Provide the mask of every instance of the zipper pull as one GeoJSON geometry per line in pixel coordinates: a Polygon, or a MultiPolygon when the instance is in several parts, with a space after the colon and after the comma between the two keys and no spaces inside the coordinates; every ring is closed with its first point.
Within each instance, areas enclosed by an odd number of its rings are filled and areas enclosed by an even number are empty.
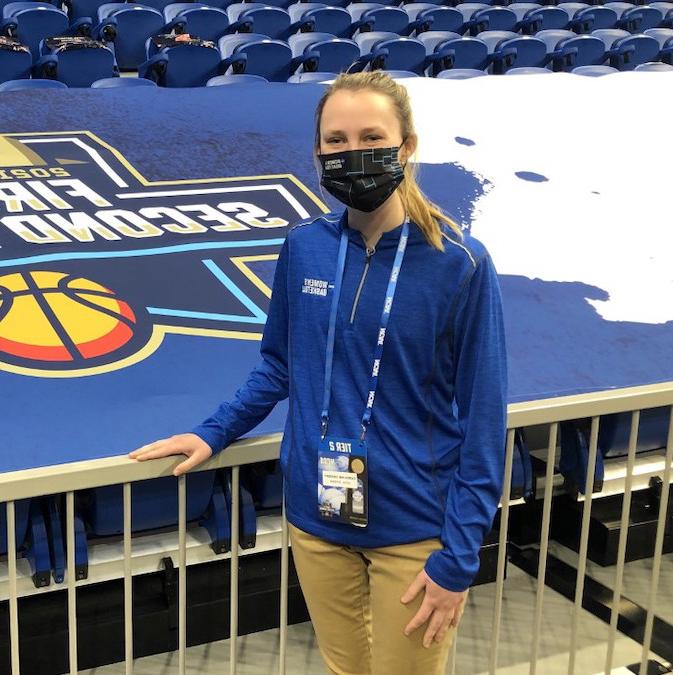
{"type": "Polygon", "coordinates": [[[371,258],[374,254],[376,251],[377,250],[373,247],[368,247],[367,246],[366,251],[367,258],[371,258]]]}

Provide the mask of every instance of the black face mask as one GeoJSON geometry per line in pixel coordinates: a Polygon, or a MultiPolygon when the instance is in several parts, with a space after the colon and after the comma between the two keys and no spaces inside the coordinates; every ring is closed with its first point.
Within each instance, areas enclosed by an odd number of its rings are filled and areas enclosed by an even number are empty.
{"type": "Polygon", "coordinates": [[[404,168],[398,161],[399,146],[393,147],[352,150],[330,154],[319,154],[318,158],[322,166],[321,184],[339,201],[360,211],[371,212],[384,203],[404,179],[404,168]]]}

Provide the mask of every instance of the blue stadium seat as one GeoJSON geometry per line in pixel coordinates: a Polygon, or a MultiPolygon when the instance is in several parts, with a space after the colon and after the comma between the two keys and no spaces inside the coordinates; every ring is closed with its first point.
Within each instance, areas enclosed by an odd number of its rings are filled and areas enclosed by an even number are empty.
{"type": "Polygon", "coordinates": [[[655,38],[648,35],[631,35],[626,31],[618,29],[596,30],[591,34],[602,39],[607,47],[606,54],[609,64],[621,71],[633,70],[637,65],[658,59],[660,51],[659,43],[655,38]]]}
{"type": "Polygon", "coordinates": [[[388,6],[372,2],[357,2],[351,4],[347,7],[355,25],[365,29],[380,32],[391,32],[401,35],[406,34],[409,24],[409,16],[402,7],[388,6]]]}
{"type": "Polygon", "coordinates": [[[355,41],[344,38],[337,38],[327,33],[312,33],[308,32],[290,36],[288,43],[292,51],[296,67],[302,66],[304,71],[341,72],[346,71],[360,56],[360,49],[355,41]]]}
{"type": "Polygon", "coordinates": [[[558,8],[562,9],[569,15],[569,21],[566,28],[574,31],[579,34],[585,34],[590,32],[594,27],[594,21],[598,20],[604,23],[609,23],[617,20],[617,13],[612,10],[606,10],[609,12],[604,16],[599,16],[594,10],[594,6],[584,2],[562,2],[558,4],[558,8]]]}
{"type": "Polygon", "coordinates": [[[606,65],[585,65],[583,66],[578,66],[570,71],[575,74],[586,76],[594,76],[592,77],[607,75],[620,72],[617,69],[606,65]]]}
{"type": "Polygon", "coordinates": [[[13,81],[30,77],[33,59],[28,46],[24,45],[18,40],[4,36],[0,36],[0,82],[13,81]]]}
{"type": "Polygon", "coordinates": [[[438,76],[443,71],[455,69],[486,70],[490,62],[488,47],[485,42],[476,37],[462,36],[448,32],[429,31],[419,35],[418,39],[423,43],[426,49],[426,65],[430,74],[438,76]]]}
{"type": "Polygon", "coordinates": [[[409,37],[401,37],[391,32],[372,31],[356,35],[355,40],[360,48],[361,55],[352,71],[367,68],[373,70],[379,69],[388,70],[403,70],[422,74],[426,66],[426,51],[424,46],[418,39],[409,37]]]}
{"type": "Polygon", "coordinates": [[[235,30],[230,25],[228,13],[225,9],[213,7],[207,4],[194,2],[190,3],[174,3],[167,6],[164,10],[163,15],[166,25],[163,31],[167,33],[173,30],[206,40],[216,41],[224,35],[235,30]]]}
{"type": "Polygon", "coordinates": [[[232,29],[247,33],[254,33],[264,35],[273,39],[287,40],[289,36],[303,30],[313,30],[314,25],[310,19],[292,22],[288,10],[260,3],[251,2],[249,3],[238,3],[230,5],[227,10],[232,29]]]}
{"type": "Polygon", "coordinates": [[[661,11],[664,18],[661,23],[659,27],[673,28],[673,2],[666,2],[657,1],[649,3],[649,7],[655,7],[661,11]]]}
{"type": "Polygon", "coordinates": [[[60,80],[70,87],[90,87],[94,81],[107,77],[114,77],[118,75],[118,69],[112,49],[102,42],[84,37],[53,37],[42,40],[40,48],[42,55],[33,68],[34,76],[60,80]]]}
{"type": "Polygon", "coordinates": [[[622,28],[632,33],[638,33],[650,28],[658,27],[664,18],[664,12],[657,8],[646,5],[642,5],[636,6],[631,3],[625,2],[607,2],[604,7],[612,9],[618,14],[617,28],[622,28]]]}
{"type": "Polygon", "coordinates": [[[236,84],[267,84],[268,80],[265,78],[257,75],[245,74],[237,74],[235,75],[222,75],[211,78],[205,85],[209,87],[236,84]]]}
{"type": "Polygon", "coordinates": [[[463,34],[465,30],[465,22],[462,13],[455,8],[451,7],[440,6],[426,2],[415,2],[404,5],[404,9],[406,10],[409,17],[409,34],[416,34],[416,37],[423,32],[432,31],[451,31],[459,34],[463,34]]]}
{"type": "Polygon", "coordinates": [[[288,78],[287,82],[296,84],[311,83],[320,83],[335,79],[338,73],[322,72],[315,71],[317,72],[303,72],[292,75],[288,78]]]}
{"type": "Polygon", "coordinates": [[[662,72],[666,72],[673,71],[673,65],[665,63],[659,62],[648,62],[646,63],[637,65],[634,70],[639,71],[662,72]]]}
{"type": "Polygon", "coordinates": [[[55,80],[41,79],[19,79],[17,80],[10,80],[0,83],[0,91],[34,90],[35,89],[66,89],[68,88],[66,84],[55,80]]]}
{"type": "Polygon", "coordinates": [[[566,28],[570,19],[568,13],[561,8],[553,6],[543,6],[537,3],[529,2],[514,2],[507,7],[517,15],[517,23],[514,29],[526,35],[532,35],[544,29],[561,29],[566,28]]]}
{"type": "Polygon", "coordinates": [[[195,39],[187,42],[177,43],[169,36],[157,36],[147,39],[146,46],[147,61],[140,65],[138,70],[139,76],[152,80],[162,87],[191,87],[204,86],[209,79],[221,74],[221,55],[214,43],[195,39]]]}
{"type": "Polygon", "coordinates": [[[510,69],[505,72],[506,75],[533,74],[550,74],[554,71],[549,70],[548,68],[532,66],[524,66],[522,67],[515,67],[510,69]]]}
{"type": "Polygon", "coordinates": [[[517,15],[513,11],[506,7],[484,5],[486,3],[467,2],[456,5],[456,7],[463,15],[466,29],[469,31],[470,35],[475,36],[484,31],[489,30],[504,30],[513,31],[517,23],[517,15]]]}
{"type": "Polygon", "coordinates": [[[533,36],[527,35],[520,35],[512,38],[507,38],[498,42],[491,56],[493,74],[503,74],[513,67],[533,67],[544,68],[549,61],[545,42],[533,36]]]}
{"type": "Polygon", "coordinates": [[[489,55],[492,55],[499,43],[507,39],[516,38],[518,34],[516,32],[507,30],[486,30],[488,31],[483,31],[478,35],[478,39],[485,43],[488,49],[489,55]]]}
{"type": "Polygon", "coordinates": [[[673,29],[667,28],[653,28],[645,31],[644,34],[654,38],[658,41],[660,49],[659,56],[660,61],[667,64],[673,64],[673,29]]]}
{"type": "Polygon", "coordinates": [[[271,39],[263,35],[253,33],[245,34],[228,35],[221,38],[218,43],[223,60],[223,67],[227,68],[231,67],[234,73],[242,72],[260,75],[273,82],[286,82],[289,77],[293,73],[292,54],[290,47],[286,42],[271,39]]]}
{"type": "Polygon", "coordinates": [[[305,3],[301,2],[289,5],[288,12],[292,22],[307,21],[312,22],[314,31],[318,32],[329,33],[337,37],[351,38],[353,34],[359,27],[353,23],[351,15],[344,7],[329,6],[322,3],[305,3]]]}
{"type": "Polygon", "coordinates": [[[40,57],[40,41],[47,37],[67,34],[69,27],[67,14],[48,3],[30,1],[32,2],[13,2],[6,5],[3,9],[3,17],[0,23],[0,34],[13,36],[29,48],[33,57],[33,63],[40,57]]]}
{"type": "Polygon", "coordinates": [[[166,31],[162,30],[165,23],[163,15],[156,9],[141,4],[131,3],[107,3],[98,8],[98,25],[92,30],[92,37],[113,44],[117,64],[121,70],[136,69],[146,59],[145,42],[149,37],[166,31]]]}
{"type": "Polygon", "coordinates": [[[91,88],[122,88],[145,87],[157,87],[156,83],[149,79],[136,77],[113,77],[111,78],[104,78],[95,81],[91,84],[91,88]]]}
{"type": "Polygon", "coordinates": [[[395,79],[401,79],[421,77],[419,74],[411,71],[401,70],[386,70],[389,76],[395,79]]]}
{"type": "Polygon", "coordinates": [[[475,77],[484,76],[489,74],[484,70],[465,68],[458,68],[454,69],[444,70],[437,74],[437,79],[467,79],[475,77]]]}
{"type": "Polygon", "coordinates": [[[578,35],[568,30],[547,30],[539,32],[536,37],[544,41],[547,47],[549,61],[553,71],[570,71],[579,66],[600,65],[605,61],[605,45],[601,39],[592,35],[578,35]]]}

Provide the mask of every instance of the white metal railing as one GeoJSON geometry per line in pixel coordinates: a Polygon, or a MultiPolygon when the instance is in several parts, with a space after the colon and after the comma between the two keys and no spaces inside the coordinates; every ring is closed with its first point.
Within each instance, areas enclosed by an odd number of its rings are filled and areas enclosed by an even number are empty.
{"type": "MultiPolygon", "coordinates": [[[[548,436],[533,629],[530,646],[530,675],[536,675],[541,621],[544,605],[545,578],[549,544],[555,456],[560,421],[591,418],[588,467],[583,504],[574,605],[569,646],[568,675],[576,673],[575,657],[587,562],[591,508],[596,495],[592,493],[601,415],[631,411],[631,427],[625,476],[621,526],[604,672],[610,672],[614,658],[614,649],[623,579],[627,532],[637,446],[640,411],[670,405],[668,434],[661,476],[663,483],[654,549],[645,631],[642,647],[641,672],[645,672],[651,644],[673,462],[673,384],[664,384],[509,405],[504,487],[501,505],[499,541],[489,672],[494,675],[498,668],[498,645],[505,587],[509,514],[513,502],[504,496],[510,495],[515,433],[517,428],[546,425],[548,436]]],[[[69,668],[73,675],[77,673],[77,579],[70,571],[75,569],[75,526],[74,499],[75,491],[116,484],[123,484],[123,555],[125,666],[127,675],[133,672],[132,576],[134,572],[131,533],[131,506],[132,484],[138,481],[170,475],[181,459],[173,457],[145,462],[133,462],[123,456],[0,474],[0,500],[7,503],[8,575],[6,596],[9,602],[12,675],[20,675],[17,557],[15,538],[15,504],[16,500],[58,493],[66,494],[68,632],[69,636],[69,668]]],[[[199,467],[195,471],[230,468],[232,481],[230,577],[230,673],[237,673],[239,529],[239,482],[241,465],[278,458],[280,435],[269,435],[235,443],[199,467]]],[[[179,589],[178,616],[178,672],[184,675],[186,664],[186,579],[187,557],[186,478],[178,478],[178,567],[179,589]]],[[[279,646],[279,673],[285,674],[287,630],[289,553],[287,524],[283,507],[281,522],[281,586],[279,646]]],[[[451,652],[450,671],[454,673],[457,641],[451,652]]]]}

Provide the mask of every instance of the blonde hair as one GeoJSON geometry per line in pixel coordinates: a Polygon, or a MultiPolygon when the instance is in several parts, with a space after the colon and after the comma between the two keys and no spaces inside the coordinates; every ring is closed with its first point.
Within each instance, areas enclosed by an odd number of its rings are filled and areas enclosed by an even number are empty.
{"type": "MultiPolygon", "coordinates": [[[[320,146],[320,125],[324,105],[331,95],[340,90],[356,91],[369,90],[385,95],[391,100],[399,120],[403,139],[415,134],[409,96],[404,86],[398,84],[384,71],[368,71],[348,74],[344,73],[340,74],[324,93],[317,106],[315,117],[315,142],[314,152],[318,154],[320,146]]],[[[445,222],[463,241],[463,234],[461,228],[435,204],[428,199],[421,190],[417,181],[417,164],[407,161],[404,170],[405,177],[397,189],[404,208],[410,220],[417,224],[424,234],[429,244],[443,252],[444,248],[442,237],[449,239],[448,235],[441,228],[440,221],[445,222]]]]}

